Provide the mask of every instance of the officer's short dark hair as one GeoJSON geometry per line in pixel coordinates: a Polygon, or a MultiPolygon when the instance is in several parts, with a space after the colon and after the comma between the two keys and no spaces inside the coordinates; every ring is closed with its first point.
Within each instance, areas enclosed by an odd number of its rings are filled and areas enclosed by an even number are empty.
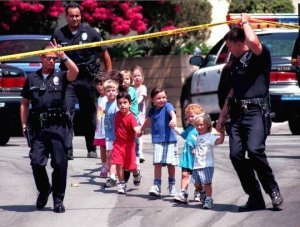
{"type": "Polygon", "coordinates": [[[68,9],[71,8],[79,8],[80,11],[80,5],[78,3],[74,2],[70,2],[69,5],[68,3],[65,9],[66,16],[68,13],[68,9]]]}
{"type": "Polygon", "coordinates": [[[224,36],[223,40],[225,41],[229,40],[227,41],[236,42],[244,42],[245,40],[245,33],[243,29],[239,27],[235,27],[233,28],[224,36]]]}

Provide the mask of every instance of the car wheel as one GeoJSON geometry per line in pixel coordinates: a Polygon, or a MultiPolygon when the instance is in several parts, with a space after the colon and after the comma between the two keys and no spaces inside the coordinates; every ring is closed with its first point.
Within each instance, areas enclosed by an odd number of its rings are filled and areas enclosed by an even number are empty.
{"type": "Polygon", "coordinates": [[[0,132],[0,145],[2,146],[7,144],[10,138],[10,135],[9,134],[5,134],[5,132],[0,132]]]}
{"type": "Polygon", "coordinates": [[[293,135],[300,135],[300,117],[293,117],[295,118],[291,119],[288,121],[290,130],[291,131],[293,135]]]}

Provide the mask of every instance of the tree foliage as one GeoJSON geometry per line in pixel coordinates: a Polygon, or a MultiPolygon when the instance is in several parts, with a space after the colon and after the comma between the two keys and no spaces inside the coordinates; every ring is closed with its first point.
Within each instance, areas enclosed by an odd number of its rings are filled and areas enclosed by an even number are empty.
{"type": "Polygon", "coordinates": [[[294,7],[291,0],[231,0],[229,8],[229,13],[239,13],[243,12],[250,13],[293,13],[294,11],[294,7]]]}
{"type": "MultiPolygon", "coordinates": [[[[83,1],[76,1],[80,4],[82,12],[82,20],[99,29],[102,36],[107,39],[112,36],[119,35],[139,34],[163,31],[178,28],[203,24],[210,23],[211,19],[211,4],[206,0],[189,0],[188,2],[183,0],[176,0],[168,1],[164,0],[152,1],[139,1],[135,0],[115,1],[81,0],[83,1]]],[[[22,0],[10,0],[8,1],[0,1],[0,34],[52,34],[57,27],[59,16],[64,13],[65,5],[71,0],[40,1],[34,0],[30,1],[22,0]]],[[[142,55],[159,55],[178,54],[192,52],[195,46],[203,47],[203,42],[209,37],[209,30],[198,30],[200,31],[189,32],[171,36],[161,37],[137,42],[122,44],[115,47],[116,51],[111,51],[114,53],[122,53],[121,56],[142,55]]]]}
{"type": "MultiPolygon", "coordinates": [[[[149,27],[148,32],[154,32],[161,31],[209,23],[211,22],[211,15],[212,5],[206,0],[189,0],[188,3],[183,0],[175,0],[171,1],[157,1],[154,6],[152,1],[139,2],[143,7],[143,13],[148,20],[149,27]],[[155,15],[153,10],[155,8],[155,15]]],[[[187,52],[191,53],[196,46],[202,48],[203,44],[202,43],[209,37],[209,30],[200,30],[198,31],[185,33],[178,35],[165,37],[154,39],[150,42],[146,42],[146,46],[149,49],[148,54],[152,55],[175,54],[187,54],[187,52]]]]}

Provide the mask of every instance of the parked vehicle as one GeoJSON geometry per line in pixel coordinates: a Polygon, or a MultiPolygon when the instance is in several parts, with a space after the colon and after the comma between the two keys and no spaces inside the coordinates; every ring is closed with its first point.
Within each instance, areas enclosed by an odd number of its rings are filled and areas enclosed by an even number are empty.
{"type": "Polygon", "coordinates": [[[3,145],[7,143],[13,133],[21,133],[21,129],[20,116],[19,111],[21,98],[20,95],[25,79],[25,72],[19,68],[3,64],[0,64],[0,126],[1,124],[0,131],[0,145],[3,145]]]}
{"type": "MultiPolygon", "coordinates": [[[[270,90],[272,115],[274,122],[279,122],[288,121],[291,132],[296,135],[300,134],[300,107],[299,69],[291,65],[290,61],[294,44],[298,34],[298,30],[290,29],[271,28],[265,29],[257,30],[257,34],[261,42],[267,46],[270,50],[272,59],[272,67],[270,75],[270,90]]],[[[182,89],[180,100],[182,111],[190,103],[198,103],[202,105],[206,112],[210,114],[213,120],[217,120],[220,112],[218,93],[218,88],[222,71],[225,65],[229,61],[230,55],[228,49],[223,40],[220,40],[210,51],[205,58],[198,56],[194,56],[190,58],[190,64],[199,66],[199,69],[194,72],[186,80],[182,89]]],[[[183,118],[183,126],[185,122],[183,118]]]]}
{"type": "MultiPolygon", "coordinates": [[[[0,68],[0,121],[1,125],[0,132],[0,145],[3,145],[7,143],[12,135],[21,135],[21,129],[19,109],[21,98],[20,94],[25,80],[25,76],[41,68],[40,56],[34,56],[32,57],[28,57],[15,60],[3,61],[0,68]]],[[[32,51],[41,50],[50,40],[50,35],[0,35],[0,56],[23,53],[32,51]]],[[[74,131],[76,135],[81,134],[82,130],[80,124],[79,106],[77,105],[74,123],[74,131]]],[[[60,70],[58,61],[56,65],[56,70],[60,70]]]]}

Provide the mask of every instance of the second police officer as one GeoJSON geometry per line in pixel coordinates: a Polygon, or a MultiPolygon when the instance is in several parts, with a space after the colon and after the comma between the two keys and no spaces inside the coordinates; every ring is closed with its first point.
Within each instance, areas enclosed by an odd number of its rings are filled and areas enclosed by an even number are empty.
{"type": "MultiPolygon", "coordinates": [[[[87,157],[92,158],[97,158],[96,148],[93,144],[96,122],[96,93],[94,85],[94,78],[100,69],[100,57],[103,59],[106,71],[110,71],[112,68],[111,58],[105,46],[97,48],[90,48],[70,51],[66,51],[66,54],[75,62],[79,69],[79,73],[76,81],[75,81],[67,87],[66,96],[66,102],[67,108],[70,112],[73,120],[75,112],[75,105],[78,99],[79,105],[80,113],[84,122],[82,125],[86,143],[87,152],[87,157]]],[[[63,46],[75,45],[101,41],[102,39],[98,32],[87,24],[81,22],[81,17],[80,4],[72,2],[66,6],[65,10],[67,25],[66,25],[58,30],[52,35],[51,40],[55,39],[57,43],[63,46]]],[[[73,148],[72,144],[73,136],[73,132],[71,132],[68,139],[69,145],[69,159],[73,159],[73,148]]],[[[61,63],[60,68],[65,69],[64,63],[61,63]]]]}

